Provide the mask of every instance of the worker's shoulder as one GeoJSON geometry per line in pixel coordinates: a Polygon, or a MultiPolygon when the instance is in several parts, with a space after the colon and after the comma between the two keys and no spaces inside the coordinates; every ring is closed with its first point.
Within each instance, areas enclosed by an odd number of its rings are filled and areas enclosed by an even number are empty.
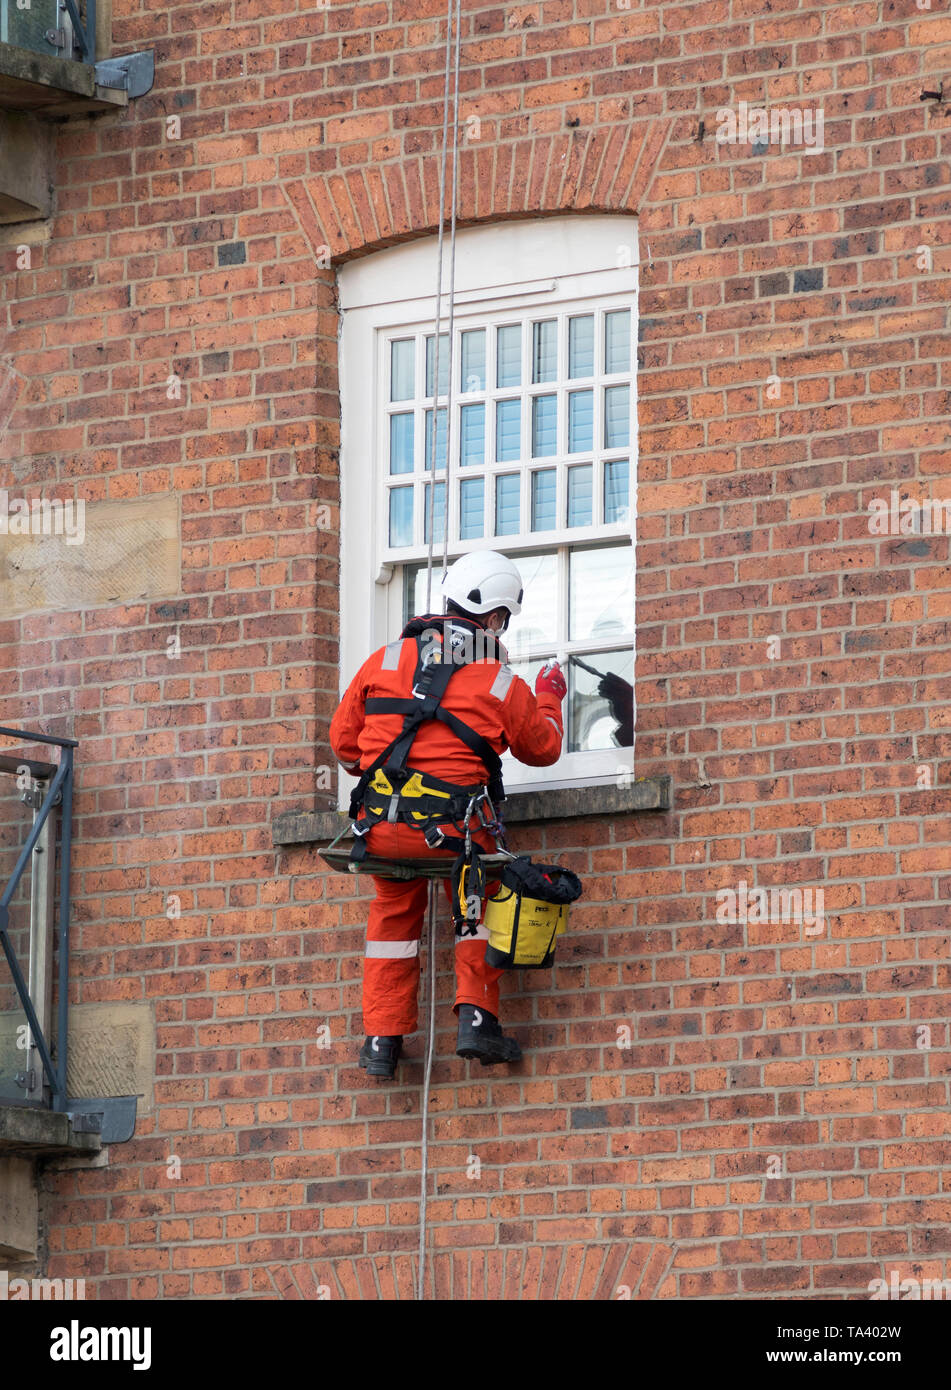
{"type": "Polygon", "coordinates": [[[368,659],[368,663],[378,670],[396,670],[400,665],[405,645],[410,639],[399,636],[374,651],[368,659]]]}
{"type": "Polygon", "coordinates": [[[504,704],[523,681],[506,661],[495,659],[486,659],[472,663],[466,668],[473,674],[469,677],[473,684],[477,685],[490,697],[504,704]]]}

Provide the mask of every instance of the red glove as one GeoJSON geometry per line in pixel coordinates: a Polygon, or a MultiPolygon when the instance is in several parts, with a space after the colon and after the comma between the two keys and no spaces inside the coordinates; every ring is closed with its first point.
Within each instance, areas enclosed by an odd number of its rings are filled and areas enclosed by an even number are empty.
{"type": "Polygon", "coordinates": [[[559,701],[563,700],[567,692],[567,686],[561,669],[558,663],[554,661],[543,666],[536,679],[535,688],[536,695],[543,693],[555,695],[559,701]]]}

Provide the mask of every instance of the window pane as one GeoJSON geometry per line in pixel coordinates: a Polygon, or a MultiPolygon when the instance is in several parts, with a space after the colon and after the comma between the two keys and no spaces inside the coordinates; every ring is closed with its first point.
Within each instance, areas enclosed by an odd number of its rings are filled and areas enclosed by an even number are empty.
{"type": "Polygon", "coordinates": [[[414,467],[414,414],[410,412],[390,415],[390,474],[412,472],[414,467]]]}
{"type": "Polygon", "coordinates": [[[533,324],[533,366],[532,381],[537,382],[555,381],[557,373],[557,320],[548,320],[533,324]]]}
{"type": "Polygon", "coordinates": [[[535,396],[532,401],[532,457],[551,457],[556,451],[557,397],[553,394],[544,396],[535,396]]]}
{"type": "Polygon", "coordinates": [[[426,586],[426,565],[415,566],[405,565],[402,570],[403,580],[403,626],[414,616],[422,614],[425,610],[426,586]]]}
{"type": "Polygon", "coordinates": [[[441,564],[441,556],[434,556],[430,600],[427,605],[427,563],[404,567],[404,625],[414,616],[442,609],[440,587],[442,569],[441,564]]]}
{"type": "MultiPolygon", "coordinates": [[[[436,469],[445,469],[446,455],[446,407],[440,407],[437,412],[436,431],[436,469]]],[[[432,441],[433,413],[432,409],[427,409],[425,413],[425,461],[427,470],[432,468],[432,441]]]]}
{"type": "Polygon", "coordinates": [[[470,466],[485,463],[485,405],[481,404],[463,406],[460,413],[461,429],[460,461],[462,466],[470,466]]]}
{"type": "Polygon", "coordinates": [[[568,511],[567,522],[568,526],[587,526],[592,524],[592,465],[571,467],[568,471],[568,511]]]}
{"type": "Polygon", "coordinates": [[[568,752],[633,746],[633,651],[631,649],[569,658],[568,732],[568,752]]]}
{"type": "Polygon", "coordinates": [[[521,400],[500,400],[496,404],[496,461],[509,461],[519,459],[521,451],[520,438],[521,427],[520,412],[521,400]]]}
{"type": "MultiPolygon", "coordinates": [[[[442,542],[444,538],[446,491],[446,486],[444,482],[437,482],[436,486],[433,523],[434,537],[435,542],[442,542]]],[[[428,544],[430,537],[430,501],[432,485],[428,483],[425,486],[424,511],[424,542],[428,544]]]]}
{"type": "Polygon", "coordinates": [[[629,445],[629,419],[630,387],[626,385],[605,388],[604,397],[604,447],[620,447],[629,445]]]}
{"type": "Polygon", "coordinates": [[[517,534],[519,530],[519,504],[521,479],[518,473],[496,477],[496,508],[495,535],[506,535],[517,534]]]}
{"type": "Polygon", "coordinates": [[[629,460],[607,461],[604,466],[604,523],[622,523],[630,520],[629,475],[629,460]]]}
{"type": "Polygon", "coordinates": [[[508,325],[497,328],[497,387],[517,386],[521,384],[521,325],[508,325]]]}
{"type": "Polygon", "coordinates": [[[632,545],[571,551],[569,567],[569,637],[573,640],[588,640],[605,639],[610,642],[620,636],[633,633],[634,611],[634,553],[632,545]]]}
{"type": "Polygon", "coordinates": [[[605,318],[605,373],[629,372],[631,364],[631,327],[629,310],[606,313],[605,318]]]}
{"type": "Polygon", "coordinates": [[[523,581],[524,594],[521,613],[511,619],[504,641],[511,658],[527,660],[535,648],[554,653],[559,631],[557,618],[558,584],[557,557],[553,554],[527,556],[520,554],[514,558],[523,581]]]}
{"type": "Polygon", "coordinates": [[[569,359],[568,374],[569,378],[593,376],[594,372],[594,315],[586,315],[569,318],[569,359]]]}
{"type": "Polygon", "coordinates": [[[556,525],[556,469],[542,469],[534,472],[532,476],[532,531],[554,529],[556,525]]]}
{"type": "Polygon", "coordinates": [[[415,339],[396,340],[391,343],[391,401],[412,399],[414,395],[415,361],[415,339]]]}
{"type": "MultiPolygon", "coordinates": [[[[439,396],[445,395],[448,389],[449,371],[449,347],[448,334],[441,333],[439,348],[439,396]]],[[[435,366],[435,335],[429,335],[426,340],[426,397],[432,397],[435,366]]]]}
{"type": "Polygon", "coordinates": [[[389,544],[393,547],[412,545],[413,535],[413,486],[391,488],[389,496],[389,544]]]}
{"type": "Polygon", "coordinates": [[[484,478],[464,479],[460,485],[460,539],[470,539],[482,537],[484,533],[484,478]]]}
{"type": "Polygon", "coordinates": [[[461,361],[460,388],[463,394],[485,390],[485,357],[486,353],[485,330],[474,330],[461,333],[461,361]]]}
{"type": "Polygon", "coordinates": [[[568,452],[572,453],[590,450],[593,446],[593,390],[569,392],[568,452]]]}

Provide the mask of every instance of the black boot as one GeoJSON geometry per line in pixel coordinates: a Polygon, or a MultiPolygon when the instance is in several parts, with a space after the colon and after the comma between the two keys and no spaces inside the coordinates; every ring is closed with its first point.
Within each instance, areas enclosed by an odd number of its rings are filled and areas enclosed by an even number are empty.
{"type": "Polygon", "coordinates": [[[366,1038],[359,1055],[359,1066],[366,1070],[368,1075],[390,1078],[394,1076],[397,1062],[400,1057],[402,1049],[402,1036],[374,1035],[366,1038]]]}
{"type": "Polygon", "coordinates": [[[521,1050],[515,1039],[505,1037],[498,1020],[493,1014],[469,1004],[460,1004],[458,1015],[457,1055],[469,1058],[478,1058],[483,1067],[505,1062],[515,1062],[521,1060],[521,1050]]]}

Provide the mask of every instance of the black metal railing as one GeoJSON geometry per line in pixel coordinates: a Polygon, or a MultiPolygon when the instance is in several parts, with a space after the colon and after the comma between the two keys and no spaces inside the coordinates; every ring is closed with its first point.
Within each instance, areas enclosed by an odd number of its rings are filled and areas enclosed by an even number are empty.
{"type": "MultiPolygon", "coordinates": [[[[0,897],[0,942],[29,1030],[30,1043],[39,1055],[48,1088],[50,1109],[66,1111],[68,1016],[69,922],[69,886],[71,859],[71,828],[73,785],[73,749],[78,746],[77,741],[31,731],[0,727],[0,737],[12,738],[24,743],[40,743],[58,747],[61,751],[59,764],[38,763],[31,759],[0,753],[0,771],[16,774],[25,767],[37,783],[46,782],[45,792],[38,806],[34,803],[34,820],[0,897]],[[56,1062],[40,1021],[37,1008],[16,957],[10,935],[10,908],[21,880],[56,804],[61,807],[57,904],[58,912],[58,996],[57,1001],[56,1062]]],[[[48,929],[48,923],[31,922],[31,935],[48,929]]],[[[47,852],[55,853],[55,838],[50,836],[47,852]]],[[[46,942],[45,949],[52,950],[52,942],[46,942]]]]}
{"type": "Polygon", "coordinates": [[[85,0],[85,25],[82,20],[75,0],[65,0],[65,7],[70,19],[73,31],[73,43],[80,49],[83,62],[95,64],[96,42],[96,0],[85,0]]]}

